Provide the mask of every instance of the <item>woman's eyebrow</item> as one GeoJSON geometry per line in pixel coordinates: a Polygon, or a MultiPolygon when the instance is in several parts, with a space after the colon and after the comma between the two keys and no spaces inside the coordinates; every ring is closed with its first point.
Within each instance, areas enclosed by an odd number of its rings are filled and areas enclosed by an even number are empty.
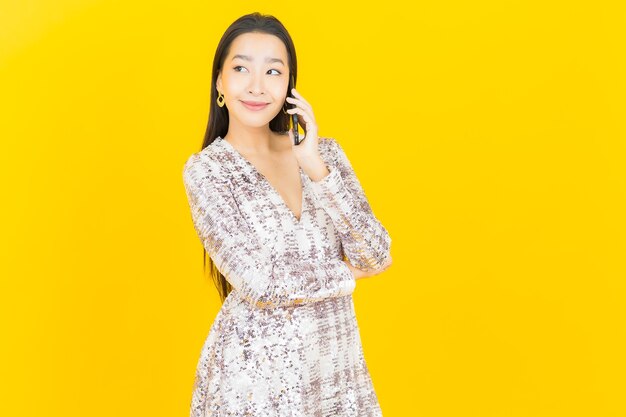
{"type": "MultiPolygon", "coordinates": [[[[253,58],[249,56],[240,54],[238,54],[233,56],[232,60],[239,58],[249,61],[253,61],[253,58]]],[[[282,60],[278,58],[266,57],[265,62],[271,63],[275,62],[279,62],[283,65],[285,65],[283,61],[282,60]]]]}

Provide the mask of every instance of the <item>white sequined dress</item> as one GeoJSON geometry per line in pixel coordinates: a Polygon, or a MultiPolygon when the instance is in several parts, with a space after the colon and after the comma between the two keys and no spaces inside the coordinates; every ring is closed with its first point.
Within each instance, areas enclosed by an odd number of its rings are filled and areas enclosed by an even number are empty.
{"type": "Polygon", "coordinates": [[[347,157],[335,138],[319,137],[319,151],[330,173],[316,183],[300,168],[303,190],[302,213],[299,221],[264,175],[226,140],[218,136],[210,145],[189,157],[184,166],[183,177],[194,227],[204,247],[220,271],[233,287],[215,318],[200,353],[191,400],[190,417],[222,416],[289,417],[360,417],[383,416],[363,354],[352,294],[357,283],[343,258],[360,269],[380,268],[389,259],[391,239],[387,231],[375,216],[347,157]]]}

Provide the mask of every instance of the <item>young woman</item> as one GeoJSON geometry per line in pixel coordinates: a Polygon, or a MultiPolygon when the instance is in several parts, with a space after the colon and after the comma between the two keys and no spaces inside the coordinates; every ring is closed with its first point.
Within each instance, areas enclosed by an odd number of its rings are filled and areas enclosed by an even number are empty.
{"type": "Polygon", "coordinates": [[[389,233],[374,215],[363,190],[340,144],[332,137],[319,137],[312,107],[288,81],[298,79],[295,48],[285,27],[274,17],[255,13],[238,18],[225,32],[217,48],[213,66],[210,116],[202,149],[191,155],[184,165],[183,178],[195,230],[216,268],[216,283],[223,302],[200,353],[191,400],[191,417],[210,416],[382,416],[381,409],[365,362],[352,297],[357,279],[380,273],[391,264],[389,233]],[[294,111],[303,122],[304,140],[296,146],[288,123],[294,111]]]}

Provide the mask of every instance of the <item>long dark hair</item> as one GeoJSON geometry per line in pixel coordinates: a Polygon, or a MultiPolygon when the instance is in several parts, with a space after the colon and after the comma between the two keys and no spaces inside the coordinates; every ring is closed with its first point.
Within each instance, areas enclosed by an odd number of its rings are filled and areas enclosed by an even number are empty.
{"type": "MultiPolygon", "coordinates": [[[[275,35],[284,43],[287,50],[290,81],[287,95],[291,95],[291,88],[295,88],[297,77],[297,61],[295,48],[292,40],[288,32],[281,22],[273,16],[256,12],[239,17],[227,28],[217,47],[213,63],[211,85],[211,94],[209,118],[201,150],[209,145],[219,136],[223,138],[228,133],[229,119],[227,106],[219,107],[216,102],[218,95],[216,84],[218,75],[223,66],[224,61],[229,52],[231,44],[237,36],[250,32],[257,32],[275,35]]],[[[207,256],[207,250],[203,248],[203,270],[206,275],[207,257],[209,261],[210,274],[217,288],[222,302],[223,302],[232,289],[231,285],[217,268],[211,258],[207,256]]],[[[270,130],[276,132],[286,132],[289,128],[289,121],[290,115],[281,111],[269,123],[270,130]]]]}

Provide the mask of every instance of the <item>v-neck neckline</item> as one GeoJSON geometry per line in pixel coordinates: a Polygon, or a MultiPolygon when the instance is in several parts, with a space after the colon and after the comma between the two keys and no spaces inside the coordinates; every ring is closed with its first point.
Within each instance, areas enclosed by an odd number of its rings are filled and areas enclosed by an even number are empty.
{"type": "Polygon", "coordinates": [[[302,222],[305,211],[306,195],[305,197],[306,185],[305,175],[301,167],[299,167],[301,190],[301,208],[300,219],[298,219],[294,213],[289,207],[282,196],[278,191],[271,183],[264,174],[263,174],[245,157],[229,142],[220,136],[216,138],[221,142],[238,158],[244,162],[244,163],[254,175],[264,183],[265,183],[270,192],[273,193],[279,202],[286,210],[290,215],[294,222],[298,225],[302,222]]]}

